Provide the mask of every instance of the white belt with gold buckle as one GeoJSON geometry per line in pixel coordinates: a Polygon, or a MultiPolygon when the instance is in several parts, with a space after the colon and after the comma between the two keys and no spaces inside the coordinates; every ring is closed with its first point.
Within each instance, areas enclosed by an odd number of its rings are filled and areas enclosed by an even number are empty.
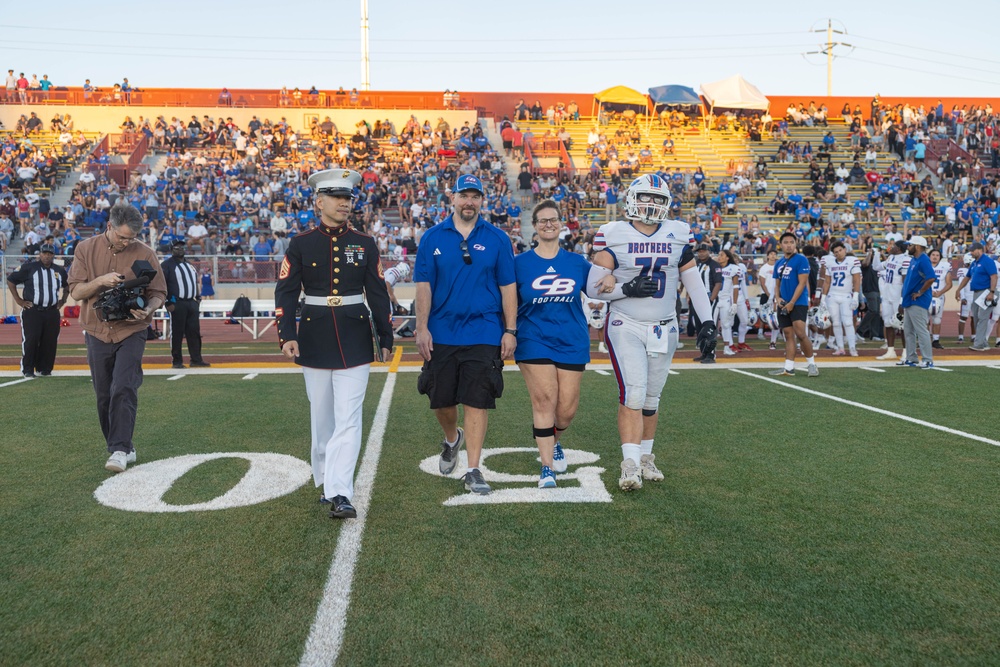
{"type": "Polygon", "coordinates": [[[364,303],[364,295],[338,296],[307,296],[305,298],[305,305],[311,305],[333,307],[361,304],[364,303]]]}

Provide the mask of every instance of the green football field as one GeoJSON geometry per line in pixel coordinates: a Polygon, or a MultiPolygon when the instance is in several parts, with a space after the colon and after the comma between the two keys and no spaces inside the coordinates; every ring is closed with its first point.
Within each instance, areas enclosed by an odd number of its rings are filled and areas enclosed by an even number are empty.
{"type": "Polygon", "coordinates": [[[684,370],[669,378],[655,450],[667,480],[625,495],[616,488],[620,456],[615,425],[617,387],[612,376],[586,372],[579,415],[562,441],[573,463],[557,490],[537,490],[528,396],[519,373],[505,373],[506,391],[491,419],[485,462],[495,493],[471,499],[458,481],[436,475],[439,430],[412,373],[373,373],[365,409],[366,441],[386,382],[394,383],[382,438],[373,438],[361,467],[375,473],[369,501],[356,522],[330,521],[308,476],[309,409],[300,375],[148,375],[139,396],[138,463],[120,476],[109,475],[88,378],[60,377],[0,386],[4,443],[0,451],[0,665],[283,665],[336,663],[342,665],[658,665],[670,664],[995,665],[1000,651],[1000,445],[994,405],[1000,370],[979,366],[932,372],[889,367],[884,374],[857,369],[823,370],[821,377],[767,381],[766,371],[684,370]],[[337,561],[359,540],[353,570],[337,561]],[[346,625],[333,623],[323,609],[346,611],[346,625]],[[332,564],[349,579],[327,583],[332,564]]]}

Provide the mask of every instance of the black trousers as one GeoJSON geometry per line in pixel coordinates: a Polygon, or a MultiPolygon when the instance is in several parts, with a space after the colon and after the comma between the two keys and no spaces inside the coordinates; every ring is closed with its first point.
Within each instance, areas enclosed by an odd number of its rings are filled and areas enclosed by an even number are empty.
{"type": "Polygon", "coordinates": [[[199,303],[196,299],[177,301],[171,314],[171,353],[173,364],[182,363],[182,340],[186,338],[191,361],[199,363],[203,361],[201,349],[202,341],[200,333],[199,303]]]}
{"type": "Polygon", "coordinates": [[[880,303],[880,293],[877,291],[865,293],[867,311],[858,326],[857,333],[865,338],[884,337],[884,327],[881,316],[880,303]]]}
{"type": "Polygon", "coordinates": [[[21,318],[23,340],[22,345],[22,359],[21,370],[22,374],[36,373],[49,373],[53,370],[56,354],[58,337],[60,332],[60,324],[59,309],[53,306],[42,310],[35,306],[22,311],[21,318]]]}
{"type": "Polygon", "coordinates": [[[86,335],[87,356],[97,401],[97,409],[102,432],[106,440],[108,453],[123,451],[127,453],[134,449],[133,436],[137,412],[138,390],[143,380],[142,361],[147,335],[146,330],[142,330],[117,343],[106,343],[89,334],[86,335]]]}

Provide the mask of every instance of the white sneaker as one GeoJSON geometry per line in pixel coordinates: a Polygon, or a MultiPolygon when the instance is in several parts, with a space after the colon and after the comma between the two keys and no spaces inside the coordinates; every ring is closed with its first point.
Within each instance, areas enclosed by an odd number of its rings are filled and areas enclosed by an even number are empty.
{"type": "Polygon", "coordinates": [[[676,349],[683,349],[684,347],[684,343],[679,341],[676,346],[676,349]]]}
{"type": "Polygon", "coordinates": [[[854,357],[858,357],[859,355],[856,349],[854,348],[849,349],[850,356],[854,357]]]}
{"type": "Polygon", "coordinates": [[[655,482],[663,481],[664,477],[663,473],[655,466],[655,454],[642,454],[640,460],[640,465],[641,475],[643,479],[655,482]]]}
{"type": "Polygon", "coordinates": [[[724,347],[724,354],[727,356],[734,356],[737,354],[734,350],[732,345],[729,345],[724,347]]]}
{"type": "Polygon", "coordinates": [[[598,347],[598,351],[602,353],[606,354],[608,353],[608,349],[604,341],[600,341],[598,347]]]}
{"type": "Polygon", "coordinates": [[[568,467],[568,463],[560,443],[557,442],[554,447],[553,463],[552,470],[557,473],[565,473],[568,467]]]}
{"type": "Polygon", "coordinates": [[[619,486],[623,491],[636,490],[641,489],[643,484],[639,466],[631,459],[624,459],[621,464],[621,475],[619,481],[619,486]]]}
{"type": "Polygon", "coordinates": [[[128,464],[132,464],[136,463],[137,457],[135,447],[133,450],[126,455],[126,461],[128,464]]]}
{"type": "Polygon", "coordinates": [[[881,360],[886,361],[891,360],[895,360],[898,358],[894,348],[888,348],[886,352],[881,355],[876,357],[877,360],[881,360]]]}
{"type": "Polygon", "coordinates": [[[887,343],[883,343],[880,347],[879,349],[888,349],[888,345],[887,343]]]}
{"type": "Polygon", "coordinates": [[[121,451],[117,451],[112,453],[105,465],[106,470],[117,473],[124,472],[127,467],[127,454],[121,451]]]}

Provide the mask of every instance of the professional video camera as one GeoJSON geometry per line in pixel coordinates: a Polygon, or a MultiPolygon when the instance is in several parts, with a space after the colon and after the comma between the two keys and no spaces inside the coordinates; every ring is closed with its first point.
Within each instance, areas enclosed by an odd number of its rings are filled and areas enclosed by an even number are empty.
{"type": "Polygon", "coordinates": [[[99,319],[103,321],[119,321],[133,318],[131,310],[136,309],[143,310],[146,306],[146,301],[144,297],[145,286],[149,284],[157,272],[147,260],[136,260],[130,268],[136,277],[102,293],[93,306],[98,314],[99,319]]]}

